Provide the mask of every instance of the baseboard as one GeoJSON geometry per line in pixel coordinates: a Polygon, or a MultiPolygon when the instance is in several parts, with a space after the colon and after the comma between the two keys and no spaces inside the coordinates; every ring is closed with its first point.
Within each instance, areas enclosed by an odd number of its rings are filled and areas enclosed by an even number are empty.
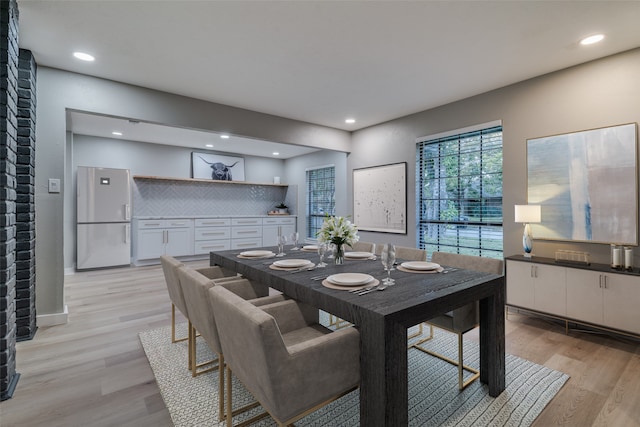
{"type": "Polygon", "coordinates": [[[68,267],[64,269],[64,275],[74,275],[76,271],[75,268],[76,267],[68,267]]]}
{"type": "Polygon", "coordinates": [[[68,320],[68,306],[65,304],[63,313],[58,313],[42,315],[38,315],[36,320],[38,327],[54,326],[64,324],[66,324],[68,320]]]}

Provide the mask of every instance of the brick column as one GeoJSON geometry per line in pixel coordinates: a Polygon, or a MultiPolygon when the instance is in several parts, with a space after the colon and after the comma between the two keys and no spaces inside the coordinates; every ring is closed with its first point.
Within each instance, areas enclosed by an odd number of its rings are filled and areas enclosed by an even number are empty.
{"type": "Polygon", "coordinates": [[[16,197],[17,119],[16,115],[18,98],[17,93],[18,67],[19,50],[18,45],[18,9],[16,0],[2,1],[0,3],[0,183],[1,187],[0,192],[0,400],[11,398],[20,374],[16,373],[16,309],[15,305],[16,285],[16,265],[15,260],[16,238],[16,197]]]}
{"type": "Polygon", "coordinates": [[[17,341],[32,339],[36,331],[35,278],[35,131],[36,95],[36,64],[32,53],[27,50],[20,49],[19,54],[18,74],[17,135],[17,159],[16,168],[17,188],[16,211],[16,297],[15,301],[16,307],[17,341]]]}

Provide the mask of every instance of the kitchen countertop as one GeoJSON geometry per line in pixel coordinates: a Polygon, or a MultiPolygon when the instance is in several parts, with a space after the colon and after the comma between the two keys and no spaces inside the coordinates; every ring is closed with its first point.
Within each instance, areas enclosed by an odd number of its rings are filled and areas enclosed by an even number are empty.
{"type": "Polygon", "coordinates": [[[212,215],[174,216],[133,216],[132,219],[137,220],[144,220],[177,219],[199,219],[222,218],[281,218],[296,217],[296,215],[276,215],[258,214],[253,215],[212,215]]]}

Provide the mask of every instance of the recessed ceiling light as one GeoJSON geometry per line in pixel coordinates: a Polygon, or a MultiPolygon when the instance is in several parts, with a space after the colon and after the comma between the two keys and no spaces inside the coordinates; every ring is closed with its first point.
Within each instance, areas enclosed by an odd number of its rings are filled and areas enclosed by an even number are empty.
{"type": "Polygon", "coordinates": [[[95,57],[87,53],[81,52],[74,52],[73,55],[76,58],[85,61],[94,61],[95,59],[95,57]]]}
{"type": "Polygon", "coordinates": [[[277,156],[281,153],[277,152],[274,152],[272,154],[275,156],[277,156]]]}
{"type": "Polygon", "coordinates": [[[122,132],[114,131],[113,130],[112,135],[118,136],[122,136],[123,135],[122,132]]]}
{"type": "Polygon", "coordinates": [[[344,123],[351,124],[355,123],[356,120],[352,118],[348,118],[344,121],[346,122],[344,123]]]}
{"type": "Polygon", "coordinates": [[[225,134],[221,135],[220,134],[220,138],[225,139],[229,139],[230,137],[229,135],[225,134]]]}
{"type": "Polygon", "coordinates": [[[582,39],[579,44],[585,45],[589,45],[597,43],[603,40],[605,35],[601,34],[597,34],[582,39]]]}
{"type": "Polygon", "coordinates": [[[212,144],[206,144],[205,147],[212,148],[215,146],[212,144]]]}

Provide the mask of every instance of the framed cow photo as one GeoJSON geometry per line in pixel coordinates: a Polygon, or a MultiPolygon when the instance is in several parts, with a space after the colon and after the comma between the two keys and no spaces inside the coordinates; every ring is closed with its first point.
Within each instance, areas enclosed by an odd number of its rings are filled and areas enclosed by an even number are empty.
{"type": "Polygon", "coordinates": [[[192,178],[216,180],[221,181],[245,181],[244,159],[240,157],[226,156],[217,154],[192,152],[191,164],[192,168],[192,178]]]}

